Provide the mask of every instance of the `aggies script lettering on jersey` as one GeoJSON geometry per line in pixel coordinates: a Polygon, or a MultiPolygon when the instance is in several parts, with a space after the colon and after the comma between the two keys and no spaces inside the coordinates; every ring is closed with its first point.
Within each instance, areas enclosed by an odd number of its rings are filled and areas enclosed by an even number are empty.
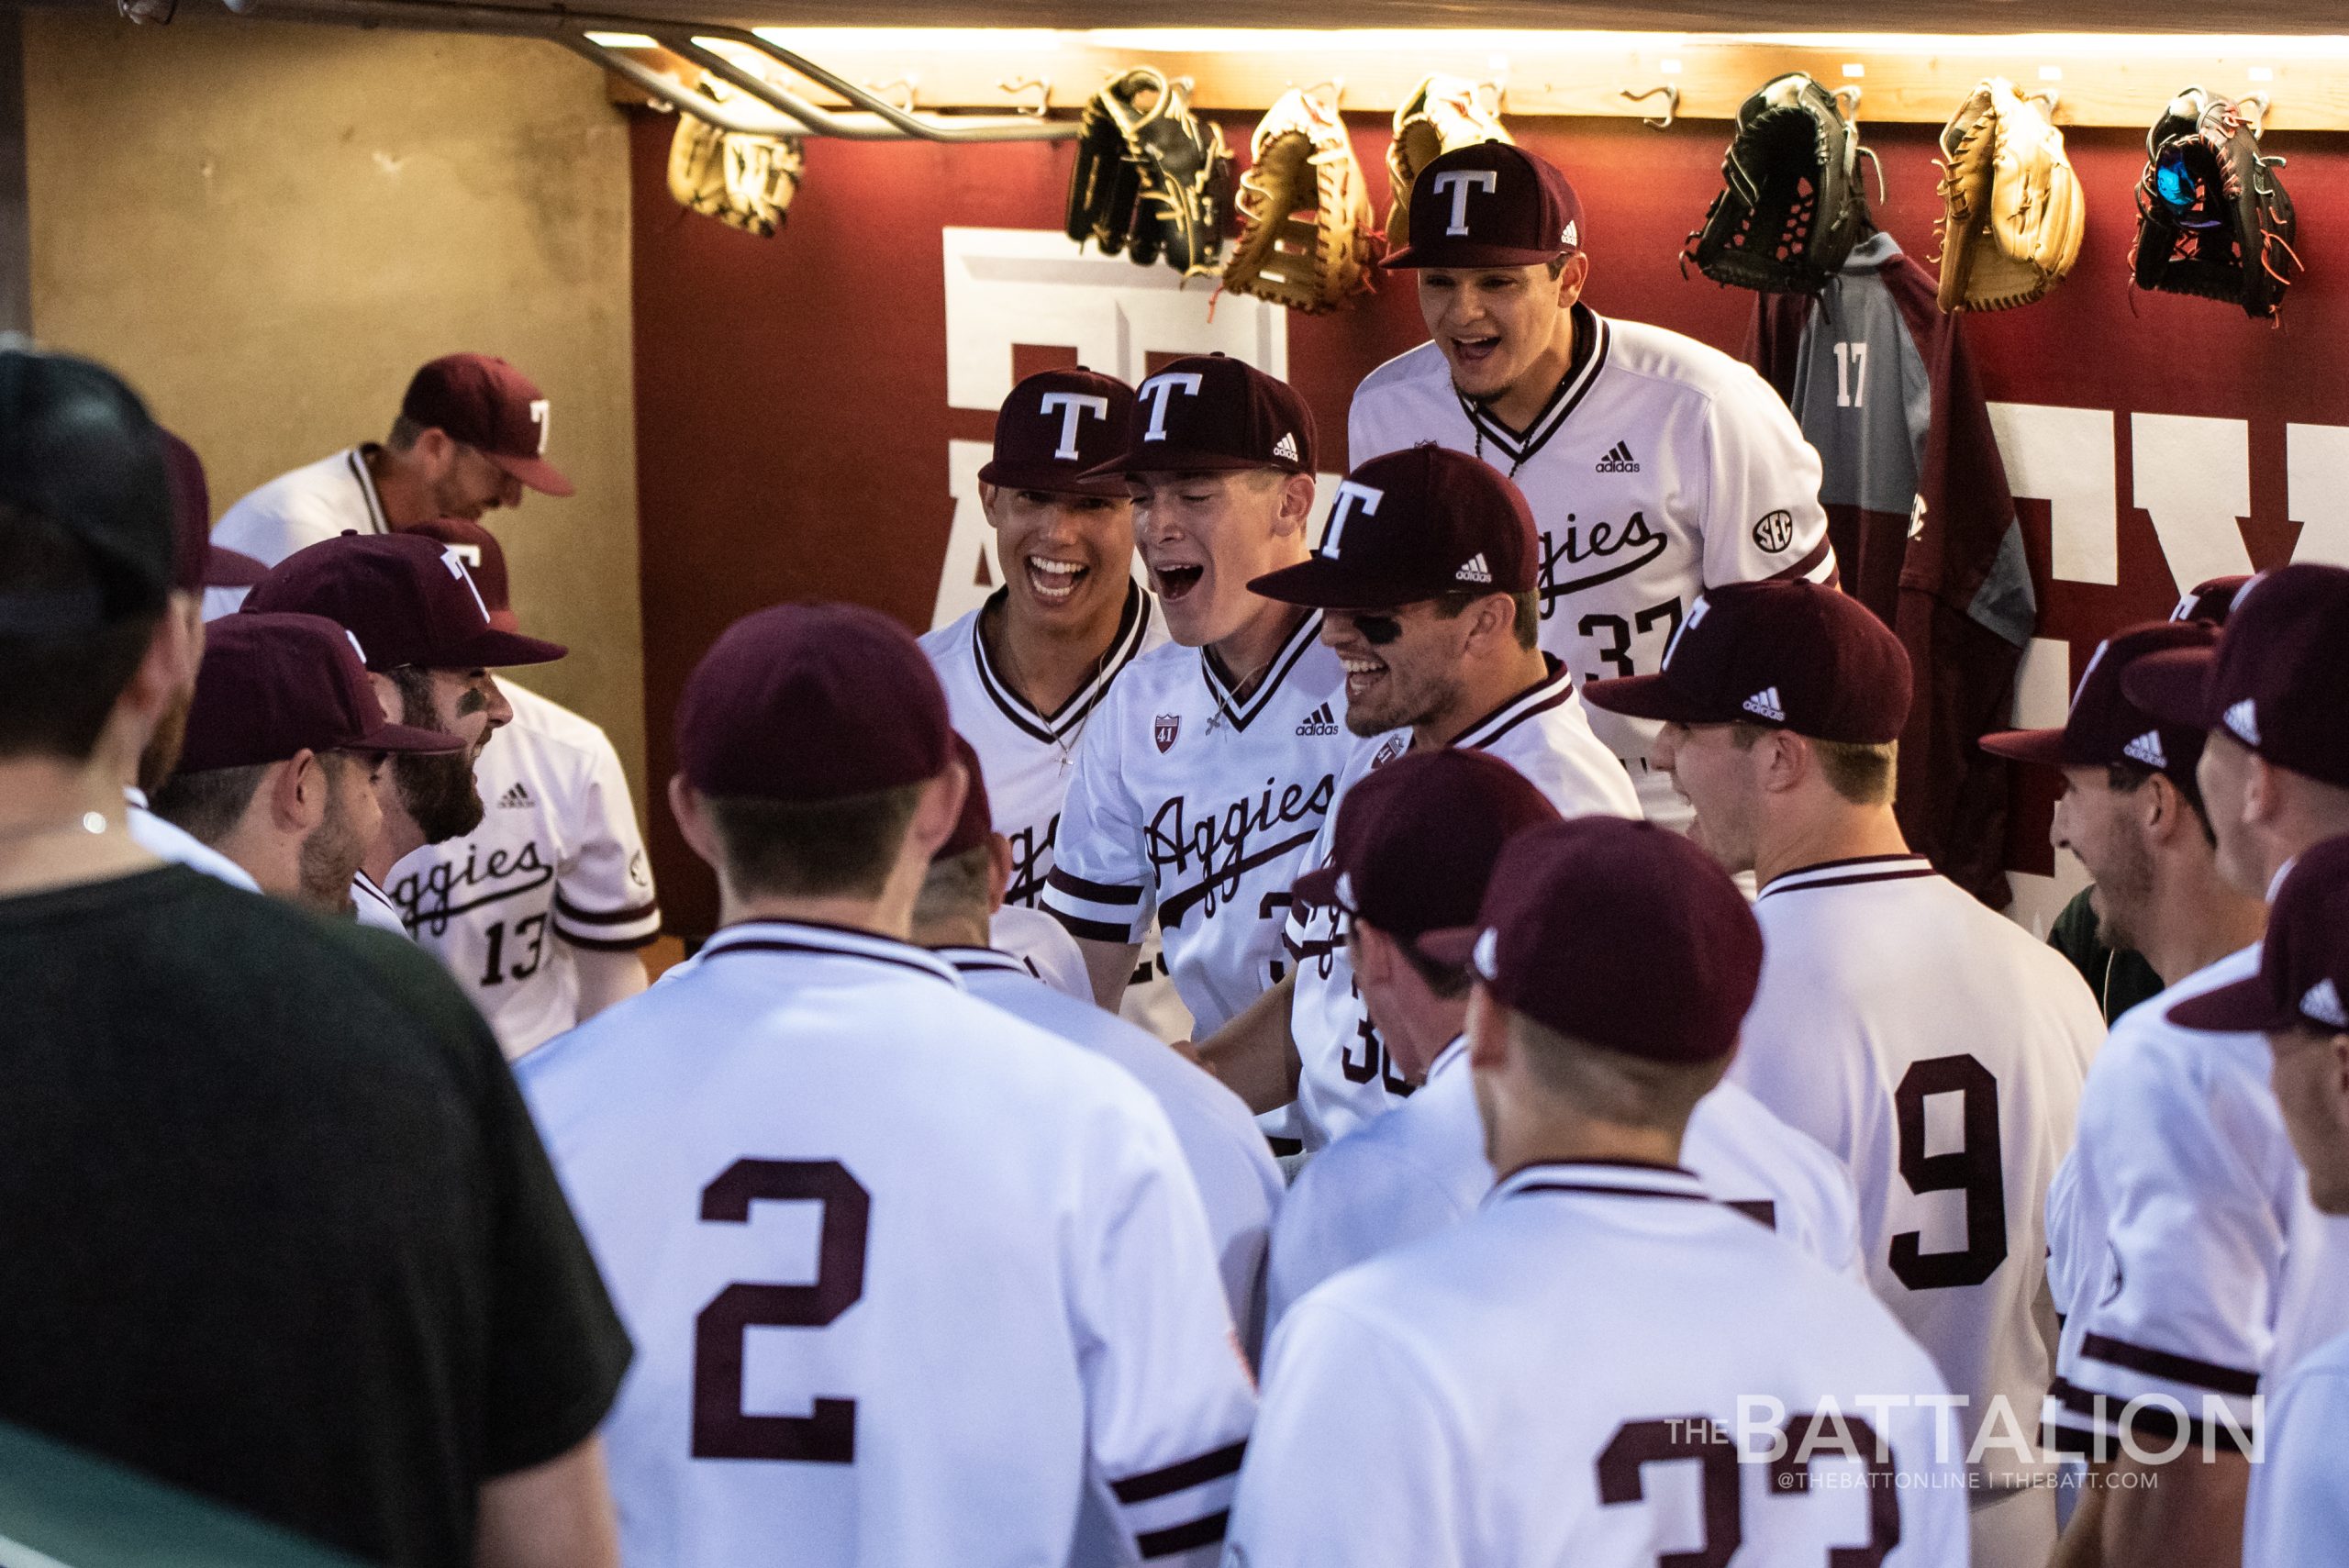
{"type": "MultiPolygon", "coordinates": [[[[1457,393],[1440,349],[1427,343],[1381,365],[1357,389],[1349,417],[1349,457],[1355,463],[1429,439],[1483,458],[1519,484],[1542,531],[1542,644],[1585,681],[1653,673],[1687,608],[1704,590],[1731,583],[1777,577],[1828,581],[1834,567],[1818,495],[1820,462],[1778,397],[1751,369],[1709,347],[1660,328],[1605,319],[1580,304],[1574,310],[1575,360],[1552,399],[1525,432],[1515,431],[1457,393]]],[[[1592,728],[1631,768],[1649,817],[1685,824],[1689,813],[1663,774],[1647,768],[1654,725],[1594,712],[1592,728]]]]}
{"type": "Polygon", "coordinates": [[[1253,692],[1236,699],[1213,660],[1203,651],[1169,644],[1137,659],[1114,684],[1078,751],[1043,905],[1077,936],[1110,943],[1139,943],[1155,913],[1163,934],[1167,968],[1202,1037],[1219,1028],[1287,971],[1280,936],[1292,884],[1334,799],[1336,776],[1354,740],[1332,717],[1343,708],[1343,673],[1334,655],[1318,641],[1321,617],[1310,614],[1298,624],[1253,692]]]}

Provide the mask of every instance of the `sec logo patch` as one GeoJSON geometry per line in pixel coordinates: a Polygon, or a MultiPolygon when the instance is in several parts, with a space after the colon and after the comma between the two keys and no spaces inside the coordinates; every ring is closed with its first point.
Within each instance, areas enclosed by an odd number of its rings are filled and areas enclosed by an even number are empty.
{"type": "Polygon", "coordinates": [[[1760,550],[1774,553],[1783,551],[1794,541],[1795,527],[1790,511],[1780,509],[1767,513],[1754,524],[1752,534],[1753,541],[1760,550]]]}

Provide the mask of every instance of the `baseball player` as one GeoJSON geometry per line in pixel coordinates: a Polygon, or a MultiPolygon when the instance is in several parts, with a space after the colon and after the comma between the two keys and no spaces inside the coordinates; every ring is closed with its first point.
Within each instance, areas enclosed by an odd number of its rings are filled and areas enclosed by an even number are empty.
{"type": "Polygon", "coordinates": [[[1223,1298],[1205,1212],[1166,1117],[1127,1072],[970,995],[952,964],[906,940],[931,855],[955,829],[963,793],[941,691],[914,639],[877,612],[845,606],[776,606],[734,624],[689,677],[677,713],[681,771],[669,791],[686,840],[718,869],[721,926],[693,970],[603,1014],[519,1062],[516,1070],[640,1354],[604,1430],[623,1523],[623,1558],[642,1568],[1064,1562],[1085,1496],[1114,1521],[1120,1555],[1172,1563],[1213,1562],[1252,1413],[1253,1395],[1223,1298]]]}
{"type": "Polygon", "coordinates": [[[351,895],[360,923],[407,935],[403,912],[381,886],[394,865],[417,849],[472,833],[485,814],[473,771],[493,733],[512,720],[513,711],[489,668],[551,662],[566,655],[565,647],[496,628],[460,552],[435,540],[411,535],[338,538],[297,551],[272,570],[248,595],[247,609],[320,615],[351,631],[360,647],[380,702],[404,724],[461,738],[464,749],[442,755],[395,754],[382,787],[383,827],[365,851],[351,895]]]}
{"type": "MultiPolygon", "coordinates": [[[[1522,775],[1489,754],[1470,748],[1409,752],[1365,777],[1340,800],[1330,862],[1301,879],[1293,895],[1298,911],[1334,907],[1347,916],[1350,966],[1395,1071],[1420,1090],[1395,1109],[1334,1142],[1298,1173],[1275,1226],[1267,1292],[1267,1315],[1274,1323],[1308,1289],[1353,1263],[1466,1218],[1494,1184],[1471,1089],[1464,1036],[1472,973],[1429,957],[1419,940],[1429,932],[1474,923],[1497,859],[1517,833],[1561,819],[1557,806],[1522,775]]],[[[1842,1166],[1813,1140],[1787,1127],[1741,1089],[1724,1082],[1698,1099],[1687,1128],[1681,1160],[1717,1198],[1759,1219],[1839,1272],[1858,1277],[1856,1201],[1842,1166]]]]}
{"type": "MultiPolygon", "coordinates": [[[[158,427],[172,492],[174,542],[170,613],[188,623],[190,639],[200,659],[203,643],[201,603],[207,588],[250,585],[266,571],[258,561],[211,544],[208,489],[200,458],[183,439],[158,427]]],[[[193,663],[185,685],[156,727],[138,762],[135,779],[126,790],[128,832],[141,848],[159,858],[186,865],[248,891],[260,890],[242,868],[149,808],[149,795],[164,782],[176,765],[195,691],[193,663]]]]}
{"type": "MultiPolygon", "coordinates": [[[[2263,951],[2254,973],[2176,1003],[2173,1022],[2231,1041],[2245,1031],[2264,1031],[2270,1051],[2273,1087],[2316,1208],[2332,1217],[2349,1215],[2349,1014],[2342,1001],[2349,989],[2349,839],[2333,839],[2300,855],[2279,885],[2263,951]]],[[[2349,1492],[2339,1460],[2349,1437],[2349,1332],[2337,1330],[2267,1385],[2263,1463],[2248,1466],[2248,1507],[2240,1561],[2264,1568],[2313,1568],[2336,1562],[2349,1532],[2349,1492]]],[[[2172,1464],[2164,1472],[2163,1484],[2187,1465],[2172,1464]]]]}
{"type": "MultiPolygon", "coordinates": [[[[497,683],[514,715],[482,752],[473,773],[484,815],[473,832],[420,848],[396,862],[384,886],[417,940],[441,957],[494,1027],[510,1059],[643,989],[647,982],[640,950],[659,937],[661,916],[627,781],[614,746],[599,726],[502,675],[497,683]]],[[[488,530],[467,519],[444,517],[400,531],[436,540],[462,558],[498,631],[517,630],[503,550],[488,530]]]]}
{"type": "MultiPolygon", "coordinates": [[[[1410,245],[1383,264],[1414,271],[1431,341],[1380,366],[1358,388],[1350,411],[1349,454],[1353,463],[1427,439],[1485,459],[1520,485],[1541,528],[1541,644],[1586,681],[1653,672],[1693,602],[1709,587],[1760,578],[1832,580],[1834,565],[1819,496],[1821,465],[1783,402],[1750,367],[1695,340],[1653,326],[1603,319],[1580,300],[1591,269],[1580,202],[1562,172],[1534,152],[1489,141],[1441,155],[1418,174],[1409,195],[1410,245]]],[[[1685,826],[1688,808],[1650,761],[1655,727],[1622,715],[1592,714],[1593,727],[1630,768],[1650,817],[1685,826]]]]}
{"type": "Polygon", "coordinates": [[[1311,413],[1291,387],[1239,361],[1219,355],[1177,359],[1141,384],[1121,451],[1100,470],[1125,475],[1133,502],[1135,536],[1173,642],[1136,658],[1111,685],[1078,744],[1042,904],[1080,940],[1099,1004],[1118,1007],[1153,917],[1161,930],[1168,971],[1201,1036],[1214,1032],[1287,971],[1279,939],[1289,885],[1334,796],[1336,774],[1350,747],[1341,724],[1344,677],[1334,653],[1318,643],[1320,617],[1251,593],[1251,581],[1305,558],[1316,452],[1311,413]]]}
{"type": "Polygon", "coordinates": [[[1334,1277],[1296,1305],[1274,1332],[1261,1415],[1231,1518],[1232,1562],[1299,1568],[1560,1563],[1620,1568],[1677,1562],[1963,1564],[1967,1556],[1961,1460],[1936,1368],[1868,1292],[1712,1199],[1678,1160],[1690,1111],[1723,1074],[1763,962],[1763,937],[1734,883],[1681,837],[1651,824],[1596,816],[1523,830],[1502,850],[1475,926],[1419,939],[1430,957],[1475,968],[1466,1053],[1497,1184],[1473,1217],[1334,1277]]]}
{"type": "MultiPolygon", "coordinates": [[[[1594,736],[1565,667],[1536,646],[1538,537],[1521,495],[1505,478],[1468,455],[1425,444],[1364,462],[1340,485],[1322,539],[1312,558],[1251,584],[1264,596],[1319,609],[1323,639],[1345,669],[1344,724],[1358,739],[1339,776],[1337,795],[1408,750],[1454,746],[1488,751],[1524,773],[1564,817],[1598,811],[1636,817],[1640,804],[1620,763],[1594,736]]],[[[1325,902],[1310,913],[1291,908],[1285,938],[1295,973],[1200,1051],[1233,1082],[1261,1085],[1258,1109],[1295,1099],[1294,1125],[1307,1149],[1315,1151],[1394,1106],[1411,1086],[1388,1062],[1355,986],[1338,908],[1325,902]],[[1259,1063],[1276,1051],[1277,1067],[1269,1076],[1259,1063]]],[[[1333,817],[1325,817],[1306,865],[1329,862],[1333,817]]]]}
{"type": "Polygon", "coordinates": [[[1166,1114],[1203,1198],[1229,1307],[1252,1358],[1260,1345],[1263,1273],[1270,1227],[1284,1187],[1279,1169],[1245,1104],[1209,1074],[1131,1023],[1049,986],[1033,964],[1003,949],[992,935],[991,917],[1001,906],[1017,862],[1017,850],[992,825],[991,801],[976,751],[957,732],[956,755],[972,779],[955,830],[935,854],[914,915],[913,940],[950,962],[974,995],[1118,1063],[1142,1084],[1166,1114]]]}
{"type": "Polygon", "coordinates": [[[1694,805],[1694,838],[1731,871],[1753,871],[1767,960],[1733,1079],[1845,1161],[1859,1194],[1869,1281],[1962,1396],[1974,1491],[1974,1554],[1983,1563],[2043,1562],[2054,1540],[2052,1464],[2030,1440],[2053,1361],[2054,1325],[2046,1301],[2044,1196],[2073,1137],[2081,1082],[2103,1028],[2092,995],[2062,956],[1975,900],[1908,851],[1890,808],[1896,751],[1912,686],[1900,640],[1858,602],[1828,586],[1785,583],[1728,585],[1698,599],[1658,673],[1586,686],[1591,704],[1664,724],[1656,759],[1694,805]]]}
{"type": "MultiPolygon", "coordinates": [[[[1123,476],[1087,473],[1123,451],[1133,403],[1133,391],[1121,381],[1081,369],[1039,373],[1016,384],[996,416],[993,455],[979,473],[981,502],[995,535],[1005,583],[981,607],[920,639],[944,687],[954,726],[978,750],[996,818],[1014,855],[1006,906],[1025,912],[1041,899],[1076,750],[1112,682],[1135,658],[1168,639],[1152,597],[1133,576],[1132,508],[1123,476]]],[[[1162,968],[1155,930],[1149,932],[1121,1012],[1166,1039],[1186,1038],[1192,1027],[1162,968]]],[[[1022,956],[1036,958],[1033,938],[1021,943],[1022,956]]]]}
{"type": "MultiPolygon", "coordinates": [[[[2173,1023],[2175,1006],[2254,972],[2266,910],[2259,895],[2231,888],[2220,873],[2194,773],[2204,745],[2199,726],[2163,723],[2123,695],[2125,674],[2141,660],[2172,650],[2210,648],[2219,634],[2206,623],[2154,623],[2125,629],[2101,644],[2084,673],[2064,728],[1985,737],[1992,753],[2061,769],[2064,784],[2051,834],[2091,872],[2099,931],[2115,946],[2142,952],[2169,988],[2115,1021],[2081,1092],[2076,1140],[2048,1195],[2049,1283],[2063,1329],[2044,1419],[2049,1444],[2091,1461],[2101,1476],[2142,1469],[2141,1454],[2164,1451],[2181,1415],[2220,1442],[2257,1437],[2253,1401],[2237,1390],[2266,1363],[2301,1177],[2267,1082],[2268,1051],[2256,1032],[2211,1037],[2173,1023]]],[[[2084,1492],[2056,1560],[2069,1563],[2233,1561],[2242,1535],[2245,1459],[2232,1447],[2202,1462],[2165,1465],[2155,1486],[2104,1481],[2084,1492]]]]}
{"type": "Polygon", "coordinates": [[[387,722],[351,633],[318,616],[256,613],[228,617],[210,627],[177,768],[153,797],[156,815],[234,863],[260,890],[337,917],[353,914],[352,891],[364,854],[383,830],[376,780],[391,756],[448,754],[463,749],[458,736],[387,722]]]}
{"type": "MultiPolygon", "coordinates": [[[[371,536],[444,516],[476,519],[488,509],[520,505],[524,487],[558,497],[573,495],[573,484],[545,459],[551,405],[537,385],[502,358],[461,352],[431,361],[415,372],[385,441],[362,443],[279,476],[239,499],[224,514],[213,534],[217,543],[274,565],[303,548],[353,531],[371,536]]],[[[204,612],[208,619],[238,609],[244,595],[225,586],[207,591],[204,612]]]]}

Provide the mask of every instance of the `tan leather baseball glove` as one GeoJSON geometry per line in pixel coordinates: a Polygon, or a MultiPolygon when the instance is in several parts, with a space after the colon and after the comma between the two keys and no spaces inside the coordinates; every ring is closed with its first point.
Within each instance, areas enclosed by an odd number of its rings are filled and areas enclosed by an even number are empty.
{"type": "Polygon", "coordinates": [[[759,237],[772,237],[781,227],[805,170],[804,146],[800,138],[758,136],[727,131],[682,111],[672,141],[667,177],[671,195],[685,206],[759,237]]]}
{"type": "Polygon", "coordinates": [[[2032,303],[2054,287],[2076,262],[2084,229],[2085,206],[2080,184],[2065,156],[2062,133],[2050,122],[2044,100],[2021,97],[2005,78],[1983,80],[1945,127],[1941,138],[1943,174],[1940,189],[1945,206],[1938,301],[1944,311],[2004,309],[2032,303]]]}
{"type": "Polygon", "coordinates": [[[1293,88],[1277,100],[1252,134],[1252,166],[1240,182],[1238,204],[1244,228],[1223,271],[1223,287],[1308,314],[1328,313],[1367,288],[1373,217],[1362,169],[1337,114],[1293,88]]]}
{"type": "Polygon", "coordinates": [[[1390,206],[1386,228],[1389,252],[1408,244],[1408,195],[1418,172],[1442,152],[1486,141],[1513,142],[1513,137],[1480,100],[1478,84],[1459,77],[1431,74],[1408,95],[1396,112],[1393,139],[1387,153],[1390,206]]]}

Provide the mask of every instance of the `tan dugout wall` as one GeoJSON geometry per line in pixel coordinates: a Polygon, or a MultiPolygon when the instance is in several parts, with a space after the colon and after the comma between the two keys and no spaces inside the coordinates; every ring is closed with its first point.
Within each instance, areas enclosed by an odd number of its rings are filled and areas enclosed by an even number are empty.
{"type": "Polygon", "coordinates": [[[463,348],[507,356],[540,383],[554,406],[548,455],[577,483],[573,499],[539,497],[485,518],[507,548],[523,625],[572,645],[571,658],[524,676],[534,688],[606,726],[628,764],[641,808],[644,746],[631,352],[627,128],[594,68],[537,42],[287,25],[239,26],[186,7],[168,28],[129,27],[109,12],[27,14],[24,51],[34,331],[47,345],[87,354],[119,368],[206,461],[216,516],[244,491],[286,469],[386,431],[408,373],[426,358],[463,348]]]}

